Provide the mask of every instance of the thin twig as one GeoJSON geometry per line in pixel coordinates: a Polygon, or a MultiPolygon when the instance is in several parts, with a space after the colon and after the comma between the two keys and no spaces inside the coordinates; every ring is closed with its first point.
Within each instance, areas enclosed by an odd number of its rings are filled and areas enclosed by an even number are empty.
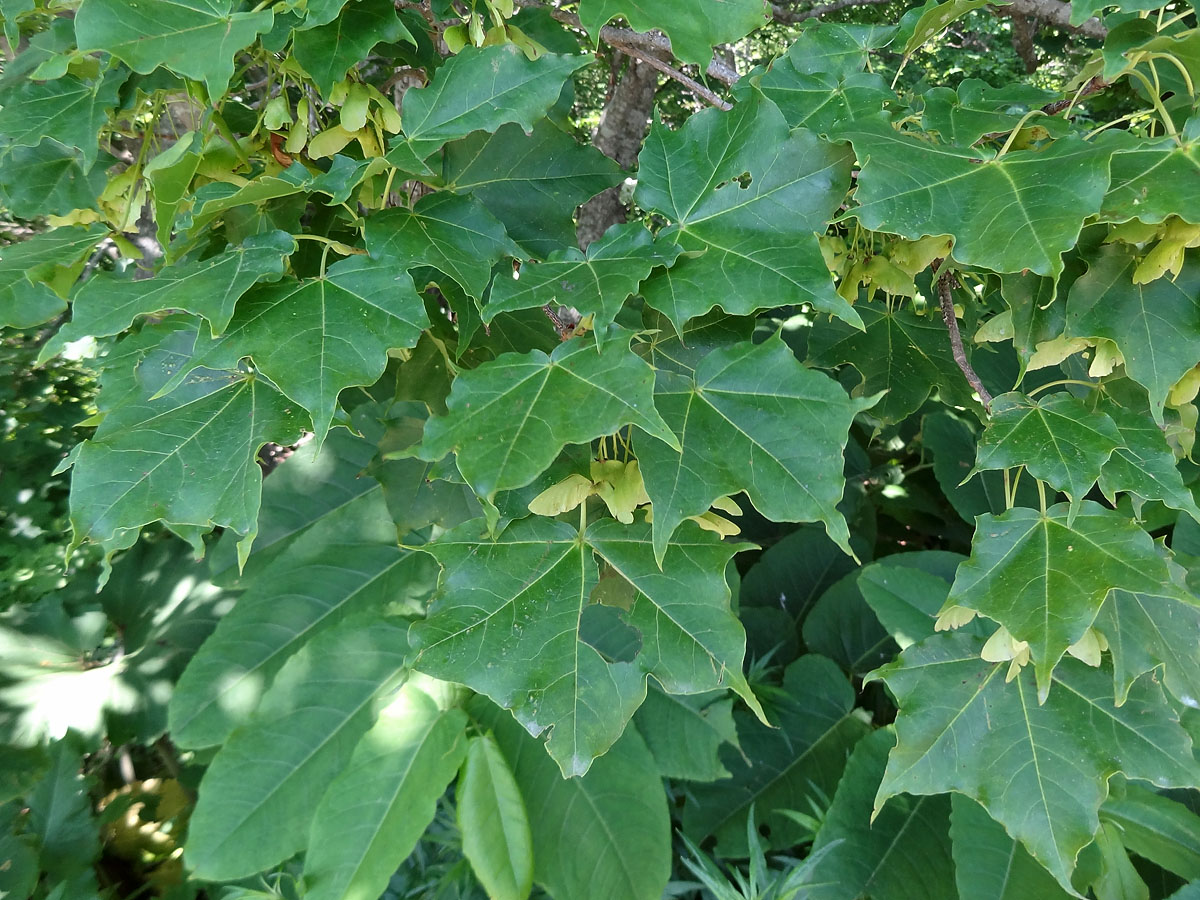
{"type": "Polygon", "coordinates": [[[1052,116],[1066,109],[1084,97],[1102,90],[1110,85],[1101,76],[1096,76],[1091,79],[1079,90],[1069,98],[1057,100],[1042,107],[1042,112],[1052,116]]]}
{"type": "MultiPolygon", "coordinates": [[[[952,285],[958,284],[957,279],[951,271],[945,271],[937,278],[937,289],[943,318],[949,334],[954,359],[970,385],[976,392],[985,408],[990,411],[992,396],[987,390],[967,359],[956,318],[951,290],[952,285]]],[[[934,263],[934,272],[939,267],[941,259],[934,263]]]]}
{"type": "Polygon", "coordinates": [[[658,58],[646,52],[635,46],[614,41],[610,41],[611,45],[623,53],[640,60],[667,75],[684,86],[711,105],[724,110],[732,110],[732,105],[710,90],[684,73],[658,58]]]}

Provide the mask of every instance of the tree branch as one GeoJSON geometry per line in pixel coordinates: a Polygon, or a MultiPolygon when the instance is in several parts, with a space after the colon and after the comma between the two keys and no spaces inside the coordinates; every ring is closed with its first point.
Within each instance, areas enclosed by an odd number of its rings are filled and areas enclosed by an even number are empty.
{"type": "MultiPolygon", "coordinates": [[[[961,335],[957,323],[951,292],[951,286],[958,283],[954,273],[947,271],[938,276],[937,289],[942,315],[949,334],[954,359],[970,385],[976,392],[985,408],[990,410],[992,397],[967,359],[961,335]]],[[[942,259],[934,262],[934,272],[940,267],[942,259]]]]}
{"type": "Polygon", "coordinates": [[[617,49],[626,54],[642,61],[683,85],[713,106],[725,110],[732,110],[732,105],[710,90],[685,74],[657,57],[629,44],[611,40],[610,44],[617,49]]]}

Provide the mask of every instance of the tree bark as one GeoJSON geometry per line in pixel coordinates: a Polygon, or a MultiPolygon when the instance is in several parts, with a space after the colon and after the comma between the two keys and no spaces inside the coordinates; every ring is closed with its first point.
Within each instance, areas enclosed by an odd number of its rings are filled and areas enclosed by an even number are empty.
{"type": "MultiPolygon", "coordinates": [[[[630,57],[628,65],[605,107],[592,141],[600,151],[626,169],[633,167],[648,129],[659,75],[652,66],[630,57]]],[[[580,247],[585,248],[612,225],[626,221],[627,209],[620,199],[620,185],[602,192],[581,207],[577,221],[577,236],[580,247]]]]}

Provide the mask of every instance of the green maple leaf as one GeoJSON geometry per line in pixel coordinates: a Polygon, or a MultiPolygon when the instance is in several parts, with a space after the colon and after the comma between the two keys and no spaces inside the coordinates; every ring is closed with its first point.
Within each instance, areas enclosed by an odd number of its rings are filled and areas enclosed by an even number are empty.
{"type": "Polygon", "coordinates": [[[1130,140],[1128,149],[1121,149],[1113,154],[1111,165],[1111,184],[1100,211],[1101,221],[1124,222],[1135,218],[1147,223],[1158,224],[1173,214],[1191,223],[1200,223],[1200,134],[1192,134],[1190,140],[1180,143],[1170,137],[1158,141],[1130,140]]]}
{"type": "Polygon", "coordinates": [[[76,209],[89,210],[96,208],[96,199],[109,181],[105,169],[117,161],[106,153],[99,164],[85,170],[82,154],[76,149],[67,147],[52,139],[46,139],[35,147],[16,147],[7,152],[0,175],[0,197],[5,206],[15,215],[26,218],[48,215],[65,215],[76,209]]]}
{"type": "Polygon", "coordinates": [[[512,42],[480,49],[467,47],[444,63],[428,86],[410,89],[406,94],[402,116],[404,140],[388,154],[388,161],[401,167],[416,164],[418,173],[434,174],[420,162],[447,142],[480,130],[494,132],[506,123],[518,123],[527,133],[557,100],[566,81],[573,72],[593,61],[591,57],[548,54],[531,61],[512,42]]]}
{"type": "Polygon", "coordinates": [[[790,127],[802,127],[819,134],[833,134],[852,125],[858,120],[872,117],[881,110],[885,102],[896,97],[882,77],[874,73],[856,72],[840,76],[826,72],[810,73],[796,71],[790,57],[777,61],[763,78],[761,84],[761,91],[780,108],[790,127]]]}
{"type": "MultiPolygon", "coordinates": [[[[167,347],[147,346],[139,340],[132,345],[147,349],[128,351],[116,390],[105,384],[112,402],[93,438],[76,447],[70,499],[73,547],[88,539],[102,545],[107,553],[131,545],[143,525],[156,521],[203,529],[224,525],[243,536],[238,552],[243,560],[255,535],[262,477],[254,456],[267,441],[292,443],[309,423],[298,407],[266,382],[243,373],[197,369],[169,396],[148,400],[160,383],[153,380],[159,372],[180,365],[181,355],[167,347]]],[[[150,341],[163,332],[149,329],[137,337],[150,341]]],[[[189,341],[195,331],[175,331],[189,341]]]]}
{"type": "Polygon", "coordinates": [[[81,156],[83,172],[88,172],[99,156],[98,135],[118,101],[118,94],[129,73],[115,70],[94,81],[85,81],[69,74],[52,81],[28,80],[7,96],[0,112],[0,131],[12,147],[37,146],[46,138],[55,140],[66,147],[77,148],[81,156]]]}
{"type": "Polygon", "coordinates": [[[417,653],[413,666],[438,678],[454,677],[509,709],[534,737],[550,728],[547,748],[566,776],[580,775],[614,743],[645,696],[648,674],[669,690],[693,694],[729,686],[757,707],[741,670],[746,637],[729,606],[729,593],[723,574],[729,559],[746,545],[728,544],[692,525],[668,549],[662,570],[656,565],[647,525],[621,526],[609,519],[591,524],[583,534],[562,522],[533,516],[510,524],[495,540],[486,540],[483,519],[463,524],[421,549],[435,556],[444,569],[438,594],[424,620],[413,625],[409,640],[417,653]],[[590,599],[599,577],[593,552],[638,590],[626,622],[641,634],[641,651],[630,661],[611,661],[587,641],[582,625],[590,610],[605,610],[590,599]]]}
{"type": "MultiPolygon", "coordinates": [[[[924,93],[923,125],[926,131],[937,132],[944,142],[962,147],[970,147],[986,134],[1011,132],[1019,124],[1023,113],[1041,106],[1056,98],[1054,93],[1023,85],[994,88],[979,79],[965,79],[956,90],[940,87],[924,93]]],[[[1061,137],[1068,130],[1064,121],[1045,118],[1028,124],[1052,130],[1052,136],[1061,137]]]]}
{"type": "Polygon", "coordinates": [[[372,703],[377,693],[404,672],[404,627],[374,615],[352,619],[322,636],[286,664],[267,693],[257,717],[225,742],[204,774],[190,821],[185,849],[190,867],[206,880],[223,881],[246,877],[283,861],[305,847],[321,793],[313,787],[326,785],[347,768],[356,745],[373,723],[372,703]]]}
{"type": "Polygon", "coordinates": [[[1082,498],[1099,479],[1102,468],[1115,450],[1123,444],[1122,434],[1107,413],[1088,410],[1082,402],[1066,392],[1051,393],[1035,401],[1017,391],[994,397],[991,407],[992,416],[978,443],[976,470],[1004,469],[1024,465],[1030,474],[1077,500],[1082,498]]]}
{"type": "Polygon", "coordinates": [[[840,780],[848,753],[870,728],[854,711],[854,691],[847,677],[832,660],[809,653],[787,666],[781,687],[770,695],[771,726],[740,710],[734,713],[741,748],[726,747],[720,756],[732,777],[708,784],[691,785],[683,816],[683,829],[695,841],[715,834],[721,854],[735,856],[746,854],[746,824],[752,808],[757,822],[769,825],[772,847],[790,846],[802,837],[804,830],[780,811],[805,809],[814,798],[830,795],[840,780]]]}
{"type": "Polygon", "coordinates": [[[887,390],[871,413],[885,423],[899,422],[918,409],[934,389],[951,392],[965,392],[965,381],[954,360],[945,325],[935,312],[920,317],[906,304],[898,308],[868,302],[855,307],[866,328],[861,332],[839,322],[817,322],[808,343],[808,362],[813,365],[831,367],[846,363],[853,365],[863,379],[856,393],[870,396],[887,390]]]}
{"type": "Polygon", "coordinates": [[[552,252],[575,241],[574,209],[593,196],[621,181],[623,174],[619,166],[590,145],[582,145],[548,120],[539,120],[528,135],[519,124],[503,125],[493,134],[481,131],[446,146],[443,173],[446,189],[473,194],[503,225],[511,238],[536,258],[545,258],[552,252]]]}
{"type": "Polygon", "coordinates": [[[57,282],[64,271],[69,275],[68,285],[74,281],[82,260],[108,233],[108,229],[100,225],[63,227],[39,233],[26,240],[0,247],[0,327],[30,328],[45,322],[66,309],[66,302],[45,281],[57,282]]]}
{"type": "Polygon", "coordinates": [[[1114,706],[1110,672],[1066,659],[1054,673],[1055,689],[1045,704],[1038,704],[1032,674],[1022,670],[1013,683],[1005,684],[1006,663],[992,664],[979,659],[983,640],[966,635],[939,635],[904,651],[899,659],[867,677],[885,682],[898,701],[897,738],[875,804],[877,810],[898,793],[927,794],[955,791],[977,800],[1075,897],[1070,878],[1079,851],[1091,842],[1100,825],[1098,813],[1114,773],[1148,781],[1159,787],[1196,786],[1200,781],[1200,767],[1194,759],[1191,743],[1154,680],[1138,679],[1123,706],[1114,706]]]}
{"type": "MultiPolygon", "coordinates": [[[[373,384],[386,369],[388,349],[413,347],[429,322],[424,305],[407,273],[383,262],[353,256],[329,267],[323,278],[269,284],[252,291],[241,300],[224,336],[211,339],[199,338],[190,365],[218,369],[234,368],[243,357],[252,357],[257,368],[289,396],[311,413],[317,441],[323,440],[333,417],[340,391],[351,386],[373,384]]],[[[161,390],[169,393],[187,372],[185,368],[161,390]]]]}
{"type": "Polygon", "coordinates": [[[822,521],[831,538],[850,555],[848,526],[836,507],[844,490],[842,456],[854,416],[875,400],[851,399],[832,378],[803,366],[778,336],[758,345],[745,343],[712,351],[696,367],[694,378],[662,372],[655,393],[657,405],[674,431],[680,435],[679,448],[660,443],[638,442],[637,453],[647,493],[653,502],[655,554],[660,558],[677,526],[687,517],[704,513],[717,498],[745,491],[758,511],[774,521],[822,521]]]}
{"type": "Polygon", "coordinates": [[[573,248],[557,251],[546,262],[522,265],[518,278],[499,277],[493,284],[487,305],[482,310],[483,321],[490,324],[499,313],[556,304],[573,307],[584,315],[593,315],[598,344],[628,298],[655,267],[672,265],[682,250],[671,242],[655,242],[650,232],[640,223],[613,226],[603,237],[592,242],[585,253],[573,248]]]}
{"type": "Polygon", "coordinates": [[[240,246],[202,261],[167,266],[156,278],[136,281],[100,275],[93,277],[80,290],[72,303],[72,319],[46,345],[39,356],[40,363],[59,352],[64,344],[90,335],[96,337],[117,334],[128,328],[137,317],[165,310],[178,310],[204,316],[210,324],[213,335],[220,334],[228,325],[238,299],[258,281],[279,279],[284,273],[284,260],[295,250],[296,242],[290,235],[276,231],[252,237],[240,246]]]}
{"type": "Polygon", "coordinates": [[[520,251],[508,236],[503,227],[475,198],[440,192],[423,197],[412,210],[397,208],[378,213],[368,218],[365,230],[366,246],[372,258],[408,270],[421,266],[433,266],[455,280],[468,294],[477,299],[482,298],[491,278],[492,266],[506,256],[520,256],[520,251]]]}
{"type": "Polygon", "coordinates": [[[1126,492],[1132,495],[1139,508],[1142,500],[1159,500],[1171,508],[1187,512],[1200,523],[1200,511],[1191,492],[1184,483],[1175,458],[1161,430],[1143,413],[1105,401],[1099,408],[1112,418],[1120,433],[1122,442],[1102,468],[1099,481],[1101,490],[1114,506],[1116,492],[1126,492]]]}
{"type": "Polygon", "coordinates": [[[507,353],[457,377],[447,402],[448,416],[430,418],[416,456],[434,462],[454,450],[459,470],[477,495],[490,501],[500,491],[523,487],[549,466],[565,444],[582,444],[632,424],[671,447],[680,445],[655,408],[652,391],[653,369],[628,350],[624,337],[610,343],[602,354],[587,340],[570,340],[559,345],[550,356],[538,350],[523,354],[507,353]]]}
{"type": "Polygon", "coordinates": [[[1154,592],[1169,579],[1167,567],[1148,534],[1120,514],[1090,501],[1082,501],[1079,513],[1072,518],[1067,504],[1057,504],[1042,514],[1036,510],[1017,507],[997,517],[987,514],[978,517],[970,558],[960,566],[944,609],[956,605],[972,609],[1004,626],[1016,640],[1028,642],[1037,678],[1040,700],[1044,701],[1051,686],[1051,674],[1068,647],[1080,640],[1094,621],[1111,589],[1154,592]]]}
{"type": "Polygon", "coordinates": [[[214,101],[224,95],[234,71],[234,55],[254,42],[259,34],[270,30],[274,19],[272,10],[233,12],[234,0],[140,0],[135,5],[123,0],[83,0],[74,18],[78,47],[81,52],[103,51],[120,59],[138,73],[148,74],[161,65],[183,76],[204,81],[209,95],[214,101]]]}
{"type": "Polygon", "coordinates": [[[676,327],[718,305],[728,313],[747,314],[768,306],[809,303],[820,312],[830,313],[860,327],[859,315],[836,293],[816,239],[848,190],[851,158],[843,147],[827,143],[802,128],[791,132],[778,107],[757,93],[728,112],[713,109],[694,115],[676,132],[656,123],[640,153],[637,199],[642,206],[661,213],[673,224],[659,236],[675,240],[690,256],[648,280],[642,290],[648,304],[667,314],[676,327]]]}
{"type": "Polygon", "coordinates": [[[1200,657],[1196,649],[1200,644],[1200,602],[1186,584],[1185,578],[1178,566],[1171,564],[1171,578],[1152,590],[1134,592],[1117,589],[1111,592],[1097,616],[1095,626],[1107,639],[1112,659],[1115,697],[1118,704],[1124,703],[1132,685],[1138,677],[1161,666],[1164,670],[1162,680],[1169,691],[1185,705],[1195,708],[1200,702],[1200,657]]]}
{"type": "Polygon", "coordinates": [[[672,51],[678,59],[704,67],[712,60],[713,47],[740,39],[765,23],[765,6],[758,0],[668,0],[664,3],[645,0],[584,0],[580,4],[580,22],[598,45],[600,29],[613,17],[622,17],[637,31],[664,30],[670,39],[672,51]]]}
{"type": "Polygon", "coordinates": [[[415,44],[411,34],[397,16],[395,5],[387,0],[360,0],[330,23],[297,31],[293,37],[292,48],[295,59],[310,75],[323,96],[328,97],[335,83],[341,80],[348,70],[359,61],[365,59],[376,44],[383,42],[394,43],[402,40],[415,44]]]}
{"type": "Polygon", "coordinates": [[[1014,151],[996,159],[977,149],[936,145],[896,131],[888,125],[859,123],[861,129],[840,135],[852,142],[861,167],[852,213],[869,229],[887,231],[914,240],[928,235],[951,234],[955,238],[953,258],[964,265],[985,267],[997,272],[1029,271],[1056,277],[1063,269],[1062,254],[1075,245],[1085,218],[1098,212],[1108,183],[1109,150],[1075,138],[1064,138],[1039,151],[1014,151]],[[1006,235],[1002,242],[994,238],[998,230],[1006,235]]]}
{"type": "Polygon", "coordinates": [[[1161,426],[1164,402],[1171,387],[1200,360],[1200,254],[1193,250],[1186,255],[1181,273],[1175,278],[1162,277],[1147,284],[1134,284],[1132,279],[1139,260],[1130,249],[1118,244],[1107,245],[1089,263],[1088,271],[1072,284],[1067,305],[1067,336],[1113,340],[1123,355],[1127,374],[1149,391],[1151,412],[1161,426]]]}
{"type": "Polygon", "coordinates": [[[1001,276],[1001,293],[1010,310],[1013,334],[1012,343],[1021,361],[1022,371],[1036,351],[1038,344],[1050,341],[1064,334],[1066,319],[1066,303],[1061,299],[1056,299],[1058,280],[1029,273],[1017,274],[1006,274],[1001,276]]]}

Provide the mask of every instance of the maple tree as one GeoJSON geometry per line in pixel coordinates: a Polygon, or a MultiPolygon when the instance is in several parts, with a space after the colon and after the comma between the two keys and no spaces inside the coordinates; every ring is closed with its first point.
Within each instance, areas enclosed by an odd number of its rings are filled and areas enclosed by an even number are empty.
{"type": "Polygon", "coordinates": [[[1176,1],[1020,0],[1000,6],[1016,31],[1040,20],[1088,38],[1059,90],[967,78],[952,87],[902,79],[922,51],[984,2],[932,0],[874,25],[820,20],[853,2],[804,11],[756,0],[423,0],[0,0],[8,56],[0,80],[0,207],[37,227],[0,249],[0,326],[29,333],[38,366],[91,344],[99,386],[85,437],[60,460],[70,478],[68,554],[97,554],[100,589],[82,572],[37,599],[13,599],[0,620],[0,896],[102,897],[143,889],[165,896],[355,898],[434,895],[405,880],[448,846],[467,863],[441,871],[438,890],[500,898],[653,900],[690,873],[715,896],[842,898],[1194,897],[1200,880],[1200,472],[1193,462],[1200,372],[1200,42],[1195,8],[1176,1]],[[577,86],[597,83],[597,51],[615,64],[592,147],[572,110],[577,86]],[[1128,105],[1106,122],[1091,104],[1109,91],[1128,105]],[[651,112],[657,78],[683,93],[651,112]],[[787,41],[773,56],[755,42],[768,32],[787,41]]]}

